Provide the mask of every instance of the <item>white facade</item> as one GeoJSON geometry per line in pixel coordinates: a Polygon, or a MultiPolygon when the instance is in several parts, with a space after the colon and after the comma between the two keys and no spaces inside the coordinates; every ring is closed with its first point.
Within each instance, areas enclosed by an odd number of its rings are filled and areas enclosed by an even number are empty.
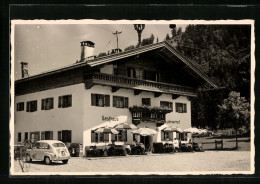
{"type": "MultiPolygon", "coordinates": [[[[182,96],[174,100],[173,100],[171,95],[163,94],[159,97],[154,97],[154,92],[142,92],[138,95],[134,95],[134,90],[121,88],[117,91],[113,93],[111,91],[111,87],[96,85],[89,89],[85,89],[85,85],[83,83],[74,85],[23,95],[15,97],[15,104],[19,102],[24,102],[25,106],[24,111],[15,111],[15,144],[17,143],[18,137],[17,138],[19,131],[22,135],[21,142],[23,142],[25,132],[46,131],[53,131],[53,139],[58,139],[58,131],[63,130],[71,130],[72,132],[71,142],[79,143],[83,143],[83,148],[87,145],[92,145],[91,140],[91,130],[95,130],[96,128],[111,124],[112,125],[123,122],[132,123],[132,115],[128,108],[119,108],[113,107],[113,96],[123,96],[129,98],[129,107],[136,105],[141,107],[142,103],[142,98],[151,98],[151,106],[160,107],[160,101],[168,101],[173,103],[173,112],[166,114],[166,121],[175,121],[178,123],[175,125],[183,129],[191,127],[191,113],[190,102],[187,98],[182,96]],[[91,93],[96,94],[101,94],[110,95],[110,107],[105,107],[91,106],[91,93]],[[58,97],[64,95],[69,95],[72,94],[72,107],[62,108],[58,108],[58,97]],[[47,98],[52,97],[54,98],[54,105],[53,109],[47,110],[41,110],[41,99],[47,98]],[[26,101],[37,100],[37,111],[33,112],[26,112],[26,101]],[[187,105],[187,113],[179,113],[175,112],[175,102],[186,103],[187,105]],[[103,120],[107,117],[117,119],[117,121],[109,121],[103,120]]],[[[155,123],[145,123],[141,122],[137,127],[148,127],[156,129],[157,128],[155,123]]],[[[128,130],[127,141],[129,143],[133,142],[133,134],[128,130]]],[[[154,141],[156,142],[160,140],[160,130],[156,136],[154,136],[154,141]]]]}

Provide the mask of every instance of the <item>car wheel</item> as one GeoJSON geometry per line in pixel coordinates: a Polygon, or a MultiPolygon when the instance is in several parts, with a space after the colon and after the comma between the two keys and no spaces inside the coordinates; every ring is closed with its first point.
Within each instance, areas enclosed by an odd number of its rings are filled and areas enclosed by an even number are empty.
{"type": "Polygon", "coordinates": [[[31,162],[32,160],[29,154],[27,154],[26,157],[26,162],[31,162]]]}
{"type": "Polygon", "coordinates": [[[68,160],[62,160],[63,164],[67,164],[68,162],[68,160]]]}
{"type": "Polygon", "coordinates": [[[48,165],[52,163],[50,162],[52,162],[48,156],[47,155],[44,159],[45,164],[48,165]]]}

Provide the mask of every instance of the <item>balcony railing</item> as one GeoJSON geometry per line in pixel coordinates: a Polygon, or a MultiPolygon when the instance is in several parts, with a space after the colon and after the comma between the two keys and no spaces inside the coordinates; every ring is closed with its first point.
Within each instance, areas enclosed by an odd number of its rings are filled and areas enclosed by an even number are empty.
{"type": "Polygon", "coordinates": [[[90,83],[92,81],[93,85],[97,84],[111,86],[140,90],[157,92],[173,94],[177,94],[191,96],[196,96],[196,92],[193,88],[189,87],[171,84],[158,82],[139,79],[132,78],[128,77],[112,75],[110,74],[98,73],[94,73],[86,77],[90,83]]]}

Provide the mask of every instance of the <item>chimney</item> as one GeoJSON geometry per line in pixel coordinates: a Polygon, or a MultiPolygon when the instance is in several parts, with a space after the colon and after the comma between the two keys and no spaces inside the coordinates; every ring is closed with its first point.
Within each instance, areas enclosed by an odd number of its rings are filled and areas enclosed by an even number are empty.
{"type": "Polygon", "coordinates": [[[28,63],[26,62],[21,62],[21,70],[22,78],[29,77],[28,68],[28,63]]]}
{"type": "Polygon", "coordinates": [[[94,49],[94,45],[95,45],[93,42],[89,41],[84,41],[80,42],[81,44],[81,56],[80,60],[81,62],[84,61],[84,60],[89,58],[93,56],[94,49]]]}

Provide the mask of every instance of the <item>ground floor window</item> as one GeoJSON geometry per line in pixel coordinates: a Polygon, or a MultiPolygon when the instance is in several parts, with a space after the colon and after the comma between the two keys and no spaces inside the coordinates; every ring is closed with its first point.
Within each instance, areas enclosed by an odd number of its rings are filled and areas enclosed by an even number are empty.
{"type": "Polygon", "coordinates": [[[64,143],[68,142],[71,143],[71,141],[72,131],[70,130],[60,130],[62,131],[58,131],[58,140],[64,142],[64,143]]]}
{"type": "Polygon", "coordinates": [[[127,142],[127,131],[125,130],[118,130],[119,133],[115,135],[116,134],[111,134],[111,139],[112,141],[115,140],[113,141],[127,142]]]}
{"type": "Polygon", "coordinates": [[[41,131],[41,140],[53,140],[53,131],[41,131]]]}
{"type": "Polygon", "coordinates": [[[73,106],[72,105],[72,95],[66,95],[62,96],[59,96],[58,104],[58,108],[65,108],[73,106]]]}
{"type": "Polygon", "coordinates": [[[55,98],[45,98],[47,99],[42,99],[42,103],[41,110],[48,110],[53,109],[53,99],[55,98]]]}
{"type": "Polygon", "coordinates": [[[33,100],[35,101],[28,101],[27,103],[26,112],[33,112],[37,111],[37,100],[33,100]]]}
{"type": "Polygon", "coordinates": [[[94,106],[105,107],[109,107],[110,105],[110,95],[96,94],[91,94],[91,105],[94,106]]]}
{"type": "Polygon", "coordinates": [[[172,102],[164,101],[160,101],[160,107],[164,108],[169,109],[172,111],[173,110],[173,106],[172,102]]]}
{"type": "MultiPolygon", "coordinates": [[[[91,142],[93,143],[104,142],[108,142],[109,140],[109,134],[105,133],[95,133],[95,130],[92,130],[91,133],[91,142]]],[[[111,140],[113,140],[112,138],[111,136],[111,140]]]]}
{"type": "Polygon", "coordinates": [[[30,132],[30,142],[33,143],[34,143],[40,140],[40,132],[30,132]]]}
{"type": "Polygon", "coordinates": [[[164,141],[168,140],[171,141],[173,140],[173,132],[169,132],[161,131],[161,140],[164,141]]]}
{"type": "Polygon", "coordinates": [[[113,107],[122,108],[128,108],[128,97],[117,96],[113,96],[113,107]]]}
{"type": "Polygon", "coordinates": [[[17,111],[24,111],[24,102],[20,102],[18,103],[17,104],[17,111]]]}
{"type": "Polygon", "coordinates": [[[18,142],[21,142],[21,132],[19,132],[18,135],[18,142]]]}
{"type": "Polygon", "coordinates": [[[187,113],[187,104],[185,103],[177,103],[175,104],[176,106],[176,112],[181,113],[187,113]]]}

